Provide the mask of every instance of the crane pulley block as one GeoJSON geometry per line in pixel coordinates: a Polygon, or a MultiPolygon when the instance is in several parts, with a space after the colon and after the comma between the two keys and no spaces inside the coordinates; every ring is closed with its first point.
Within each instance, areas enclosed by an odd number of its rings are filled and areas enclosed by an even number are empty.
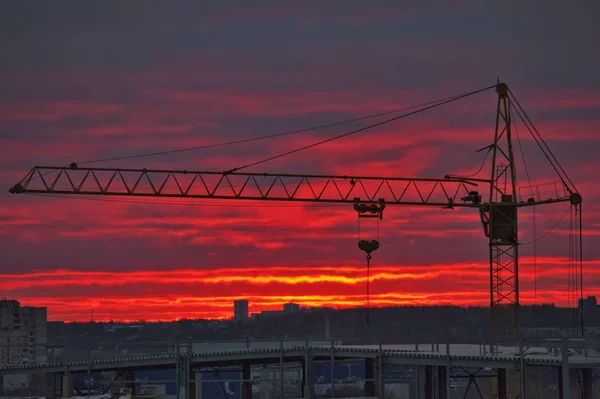
{"type": "Polygon", "coordinates": [[[371,253],[379,248],[380,245],[379,240],[379,229],[378,225],[383,216],[383,211],[386,207],[384,199],[379,199],[378,203],[361,203],[360,198],[355,198],[354,209],[358,212],[359,224],[359,240],[358,245],[359,249],[365,252],[367,256],[367,260],[371,260],[371,253]],[[360,234],[360,218],[368,218],[375,219],[377,224],[377,239],[361,239],[360,234]]]}
{"type": "Polygon", "coordinates": [[[355,198],[354,209],[358,212],[358,216],[364,218],[379,218],[381,221],[383,217],[383,211],[386,207],[384,199],[379,199],[379,204],[372,204],[374,203],[369,204],[361,203],[359,198],[355,198]]]}

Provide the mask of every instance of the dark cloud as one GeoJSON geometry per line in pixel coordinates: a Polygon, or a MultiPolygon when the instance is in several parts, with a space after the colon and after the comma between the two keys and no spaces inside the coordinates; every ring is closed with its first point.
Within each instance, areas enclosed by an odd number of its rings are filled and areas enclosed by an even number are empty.
{"type": "MultiPolygon", "coordinates": [[[[286,131],[394,109],[473,90],[494,83],[497,76],[507,81],[584,195],[586,213],[584,250],[591,260],[600,257],[596,243],[599,216],[597,180],[598,113],[600,93],[597,2],[529,2],[525,4],[490,4],[476,1],[430,2],[403,7],[394,2],[368,4],[360,1],[240,4],[203,3],[168,4],[160,2],[44,3],[23,1],[0,4],[0,81],[0,187],[10,188],[35,164],[58,164],[190,147],[286,131]]],[[[182,207],[52,199],[4,194],[0,199],[0,249],[3,273],[23,273],[38,269],[127,271],[197,269],[299,267],[307,277],[324,265],[363,265],[363,254],[357,249],[356,216],[351,207],[301,208],[228,202],[228,206],[182,207]]],[[[441,177],[450,172],[476,172],[483,157],[474,151],[492,142],[496,100],[493,90],[473,98],[250,169],[256,171],[441,177]]],[[[373,261],[381,265],[414,264],[433,271],[433,265],[464,265],[487,261],[487,243],[475,212],[390,208],[380,226],[382,246],[373,261]]],[[[317,132],[211,150],[94,164],[108,166],[225,170],[367,125],[362,123],[317,132]]],[[[517,125],[533,185],[558,181],[522,125],[517,125]]],[[[536,247],[549,262],[568,254],[565,220],[536,247]]],[[[549,230],[564,211],[557,205],[537,209],[537,232],[549,230]]],[[[66,295],[60,285],[45,291],[10,291],[35,303],[66,295]]],[[[475,273],[463,276],[473,298],[485,298],[486,280],[475,273]]],[[[458,280],[435,277],[440,300],[447,301],[458,280]]],[[[559,298],[556,288],[563,277],[543,276],[547,298],[559,298]]],[[[532,239],[532,213],[523,212],[521,231],[526,240],[532,239]]],[[[223,311],[183,300],[184,306],[217,317],[223,311]]],[[[264,301],[273,308],[286,288],[274,283],[265,290],[278,298],[264,301]]],[[[79,311],[58,300],[51,306],[62,307],[64,317],[77,318],[79,311]]],[[[136,292],[128,307],[139,307],[146,292],[136,292]]],[[[521,186],[529,183],[519,156],[518,172],[521,186]]],[[[171,318],[159,297],[150,304],[171,318]]],[[[403,287],[417,293],[433,285],[415,285],[403,287]]],[[[339,297],[340,304],[356,305],[356,299],[339,297]]],[[[229,302],[235,290],[247,291],[242,284],[226,294],[229,302]]],[[[160,297],[176,295],[172,291],[158,290],[160,297]]],[[[531,255],[532,248],[523,246],[523,254],[531,255]]],[[[589,284],[590,294],[599,288],[589,284]]]]}

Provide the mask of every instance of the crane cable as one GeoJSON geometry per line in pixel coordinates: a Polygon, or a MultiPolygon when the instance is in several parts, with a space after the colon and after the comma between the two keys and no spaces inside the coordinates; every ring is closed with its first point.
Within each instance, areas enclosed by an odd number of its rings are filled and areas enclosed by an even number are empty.
{"type": "MultiPolygon", "coordinates": [[[[372,258],[371,253],[367,251],[366,254],[366,325],[370,327],[370,269],[371,265],[370,262],[372,258]]],[[[377,247],[379,247],[380,238],[379,223],[379,217],[376,221],[377,237],[377,247]]],[[[359,225],[360,223],[360,216],[359,218],[359,225]]]]}
{"type": "MultiPolygon", "coordinates": [[[[569,282],[571,279],[572,268],[573,270],[573,286],[569,285],[569,291],[572,287],[574,291],[573,301],[576,301],[577,289],[583,306],[583,247],[582,243],[583,237],[581,201],[577,204],[571,204],[569,210],[575,209],[575,215],[570,216],[571,220],[569,230],[569,282]],[[577,262],[579,265],[579,282],[577,282],[577,262]],[[578,237],[575,237],[577,229],[579,230],[578,237]],[[580,219],[578,225],[576,218],[580,219]]],[[[509,89],[509,96],[519,106],[515,110],[523,123],[560,179],[564,186],[571,195],[577,193],[577,189],[535,126],[525,111],[516,98],[511,89],[509,89]]],[[[581,334],[584,335],[584,314],[582,308],[580,314],[581,330],[581,334]]],[[[574,306],[576,312],[578,307],[576,302],[574,306]]],[[[571,293],[569,292],[568,297],[571,302],[571,293]]]]}
{"type": "Polygon", "coordinates": [[[231,173],[254,166],[268,162],[289,155],[308,149],[352,135],[361,132],[413,115],[444,105],[449,103],[496,87],[496,84],[450,98],[445,100],[392,118],[376,123],[348,132],[338,135],[300,147],[269,157],[241,166],[233,168],[223,173],[231,173]]]}
{"type": "Polygon", "coordinates": [[[575,205],[571,205],[571,217],[569,234],[570,238],[570,249],[571,253],[569,266],[572,270],[572,282],[571,286],[572,290],[572,305],[574,310],[573,315],[573,322],[574,334],[576,334],[579,326],[582,337],[584,334],[584,313],[583,290],[583,276],[582,245],[582,223],[581,210],[580,206],[575,205]],[[580,318],[576,317],[579,312],[580,318]]]}
{"type": "MultiPolygon", "coordinates": [[[[73,162],[77,164],[86,164],[138,158],[165,155],[184,152],[215,148],[246,143],[256,141],[282,137],[295,134],[308,132],[342,125],[375,118],[415,109],[452,101],[458,98],[462,98],[462,95],[454,95],[456,96],[446,97],[441,99],[429,101],[419,104],[404,107],[393,110],[335,122],[282,132],[266,135],[212,144],[171,150],[131,155],[127,156],[113,157],[73,162]]],[[[42,174],[42,177],[55,172],[56,171],[50,171],[42,174]]],[[[25,177],[18,183],[22,183],[26,177],[25,177]]],[[[39,178],[39,176],[34,176],[33,179],[39,178]]]]}
{"type": "Polygon", "coordinates": [[[370,262],[371,258],[372,258],[370,254],[366,254],[366,271],[367,275],[366,288],[366,325],[370,327],[370,262]]]}
{"type": "Polygon", "coordinates": [[[581,330],[581,335],[585,337],[584,311],[583,313],[583,298],[584,294],[583,289],[583,228],[582,223],[583,225],[582,214],[582,205],[580,202],[578,206],[579,210],[579,268],[580,290],[580,297],[582,301],[582,309],[580,314],[581,330]]]}
{"type": "MultiPolygon", "coordinates": [[[[534,305],[537,305],[537,249],[536,214],[536,207],[537,206],[533,205],[533,260],[534,282],[534,305]]],[[[513,125],[518,144],[519,150],[522,160],[524,166],[524,170],[528,181],[529,186],[531,190],[531,194],[533,197],[533,187],[531,179],[525,158],[525,154],[523,148],[516,122],[514,122],[513,125]]],[[[512,110],[514,110],[514,106],[512,102],[509,97],[509,119],[512,123],[512,110]]],[[[537,328],[538,325],[538,317],[537,310],[534,306],[534,317],[537,328]]]]}
{"type": "Polygon", "coordinates": [[[277,138],[290,135],[318,130],[375,118],[409,110],[435,104],[456,97],[455,96],[404,107],[397,109],[345,120],[319,125],[277,133],[266,135],[218,143],[179,149],[156,152],[125,156],[100,159],[77,162],[79,164],[85,164],[130,159],[163,155],[206,149],[214,148],[233,145],[268,139],[277,138]]]}
{"type": "Polygon", "coordinates": [[[566,188],[577,191],[575,186],[545,141],[542,137],[522,106],[521,106],[511,89],[509,89],[510,98],[516,103],[518,108],[515,108],[515,110],[525,126],[538,145],[549,162],[566,188]],[[570,186],[568,185],[566,181],[570,182],[570,186]],[[546,150],[543,150],[545,146],[546,150]],[[560,169],[560,173],[558,169],[560,169]]]}
{"type": "MultiPolygon", "coordinates": [[[[98,198],[94,196],[84,197],[67,196],[56,194],[34,193],[24,192],[23,195],[58,198],[62,199],[92,201],[120,203],[140,204],[159,205],[188,206],[195,207],[232,207],[239,208],[239,202],[236,204],[226,204],[220,203],[218,204],[210,203],[163,201],[131,200],[123,199],[110,199],[103,197],[98,198]]],[[[334,207],[346,207],[346,204],[307,204],[299,205],[277,204],[256,204],[253,199],[251,204],[249,199],[248,202],[243,202],[244,208],[250,207],[251,208],[307,208],[334,207]]]]}
{"type": "Polygon", "coordinates": [[[472,173],[462,175],[452,175],[453,177],[462,178],[473,178],[480,174],[483,169],[486,163],[486,161],[489,155],[492,151],[493,146],[492,148],[491,145],[487,150],[486,154],[485,154],[483,159],[480,164],[478,170],[472,173]]]}
{"type": "MultiPolygon", "coordinates": [[[[365,250],[366,254],[366,306],[365,321],[367,326],[370,326],[370,266],[371,268],[370,261],[372,258],[370,250],[365,250]]],[[[359,249],[360,247],[360,239],[361,235],[360,224],[361,217],[359,216],[357,219],[357,236],[359,240],[359,249]]],[[[376,222],[377,224],[377,238],[376,242],[379,243],[379,218],[376,222]]]]}
{"type": "MultiPolygon", "coordinates": [[[[569,241],[568,270],[569,275],[568,280],[568,306],[576,309],[575,304],[575,294],[576,290],[575,283],[576,279],[575,275],[574,258],[575,238],[574,229],[573,206],[570,206],[569,235],[568,233],[569,241]]],[[[574,332],[576,329],[576,313],[572,313],[572,327],[574,332]]]]}
{"type": "Polygon", "coordinates": [[[534,240],[529,241],[524,243],[520,243],[519,247],[520,246],[530,245],[540,241],[540,240],[548,235],[553,232],[556,227],[561,223],[565,216],[569,213],[570,209],[570,206],[563,214],[555,224],[549,229],[534,240]]]}

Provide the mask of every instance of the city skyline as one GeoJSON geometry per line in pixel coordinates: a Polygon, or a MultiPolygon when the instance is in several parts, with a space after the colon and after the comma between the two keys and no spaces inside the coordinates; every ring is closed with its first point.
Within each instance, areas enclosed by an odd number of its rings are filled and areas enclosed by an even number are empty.
{"type": "MultiPolygon", "coordinates": [[[[594,48],[600,30],[591,11],[568,3],[558,7],[486,5],[471,0],[432,5],[363,7],[352,1],[340,9],[312,4],[266,7],[243,6],[234,11],[218,5],[190,5],[186,7],[132,6],[97,8],[92,5],[41,5],[31,10],[20,4],[0,5],[0,25],[9,33],[0,66],[4,89],[0,94],[0,210],[0,292],[26,305],[48,307],[48,320],[89,320],[92,307],[95,320],[139,320],[225,317],[235,299],[249,299],[249,312],[279,308],[289,301],[304,306],[363,307],[366,301],[366,256],[357,247],[358,239],[378,237],[382,246],[372,254],[370,273],[370,306],[453,304],[463,306],[489,306],[488,242],[476,210],[387,207],[378,227],[365,223],[357,235],[357,215],[350,205],[149,199],[140,204],[121,199],[71,199],[7,193],[35,165],[62,165],[215,144],[325,124],[405,107],[474,90],[502,81],[509,85],[583,196],[584,296],[600,294],[600,230],[597,147],[600,143],[600,84],[596,71],[600,55],[594,48]],[[10,15],[29,15],[22,24],[10,15]]],[[[301,173],[442,178],[447,174],[471,174],[478,171],[484,155],[476,151],[492,143],[497,96],[492,90],[423,114],[247,169],[253,172],[301,173]]],[[[578,298],[569,293],[570,255],[568,204],[549,204],[520,212],[522,304],[549,303],[568,307],[578,298]]],[[[205,170],[228,170],[367,125],[360,123],[238,145],[152,157],[88,163],[87,166],[205,170]]],[[[558,179],[518,120],[519,145],[526,155],[527,171],[518,155],[517,172],[521,186],[554,184],[558,179]]],[[[490,176],[484,167],[479,176],[490,176]]]]}
{"type": "MultiPolygon", "coordinates": [[[[130,319],[114,317],[107,312],[99,319],[95,317],[83,317],[79,319],[71,319],[65,320],[48,318],[49,322],[74,323],[93,323],[104,324],[108,323],[127,324],[150,323],[165,323],[189,320],[235,321],[254,320],[258,317],[277,315],[290,315],[299,313],[321,311],[332,312],[358,310],[364,311],[368,309],[372,310],[412,308],[442,308],[485,309],[489,309],[489,305],[482,304],[466,305],[456,305],[449,302],[436,304],[420,304],[412,302],[408,304],[375,306],[365,307],[366,297],[363,302],[354,306],[303,306],[294,302],[288,302],[268,307],[257,307],[248,301],[248,313],[246,318],[235,318],[235,302],[248,300],[242,299],[236,299],[230,302],[230,309],[215,316],[202,317],[186,316],[182,317],[150,318],[130,319]],[[285,305],[291,305],[288,309],[285,305]]],[[[551,302],[539,302],[535,304],[525,304],[520,307],[544,308],[549,307],[556,309],[571,309],[575,311],[582,306],[582,301],[578,299],[577,307],[563,307],[551,302]]],[[[596,296],[588,296],[583,299],[585,309],[598,307],[596,296]]],[[[19,301],[12,298],[4,298],[11,301],[19,301]]],[[[93,309],[89,309],[91,313],[93,316],[93,309]]],[[[24,303],[24,307],[30,307],[24,303]]]]}

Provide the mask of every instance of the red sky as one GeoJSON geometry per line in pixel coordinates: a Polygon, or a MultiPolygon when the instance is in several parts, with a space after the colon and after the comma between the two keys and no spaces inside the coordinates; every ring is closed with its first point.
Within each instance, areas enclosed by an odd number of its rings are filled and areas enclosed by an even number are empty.
{"type": "MultiPolygon", "coordinates": [[[[352,207],[234,201],[170,200],[168,204],[141,204],[9,195],[7,191],[35,165],[53,165],[196,146],[270,134],[372,114],[454,95],[494,84],[498,75],[508,83],[584,197],[585,295],[600,295],[599,196],[597,178],[600,137],[600,83],[597,72],[600,58],[595,41],[600,33],[596,20],[598,4],[550,6],[482,4],[473,0],[430,5],[380,8],[358,2],[277,5],[226,7],[194,4],[183,7],[79,4],[75,5],[46,4],[30,9],[22,3],[0,5],[0,24],[4,40],[0,68],[0,187],[6,188],[0,196],[0,295],[18,299],[25,305],[46,306],[51,320],[88,320],[92,306],[96,320],[167,320],[185,317],[230,317],[233,299],[249,298],[251,312],[279,308],[289,300],[305,306],[363,306],[365,298],[364,254],[357,249],[357,219],[352,207]]],[[[444,107],[249,169],[253,172],[352,174],[401,177],[433,177],[477,171],[483,155],[474,151],[492,143],[496,96],[491,91],[444,107]]],[[[381,247],[373,256],[371,303],[376,306],[416,304],[488,305],[487,243],[476,211],[389,207],[380,226],[381,247]]],[[[99,163],[92,166],[226,170],[366,125],[362,123],[282,138],[166,156],[99,163]]],[[[522,302],[568,304],[568,216],[536,245],[535,262],[532,244],[521,246],[522,302]]],[[[517,126],[533,183],[552,184],[559,181],[521,124],[517,126]]],[[[567,204],[540,206],[535,215],[537,236],[547,232],[565,213],[567,204]]],[[[520,216],[521,242],[533,240],[533,213],[525,210],[520,216]]],[[[517,172],[524,187],[527,181],[520,155],[517,172]]],[[[373,226],[363,225],[361,239],[374,233],[373,226]]]]}

